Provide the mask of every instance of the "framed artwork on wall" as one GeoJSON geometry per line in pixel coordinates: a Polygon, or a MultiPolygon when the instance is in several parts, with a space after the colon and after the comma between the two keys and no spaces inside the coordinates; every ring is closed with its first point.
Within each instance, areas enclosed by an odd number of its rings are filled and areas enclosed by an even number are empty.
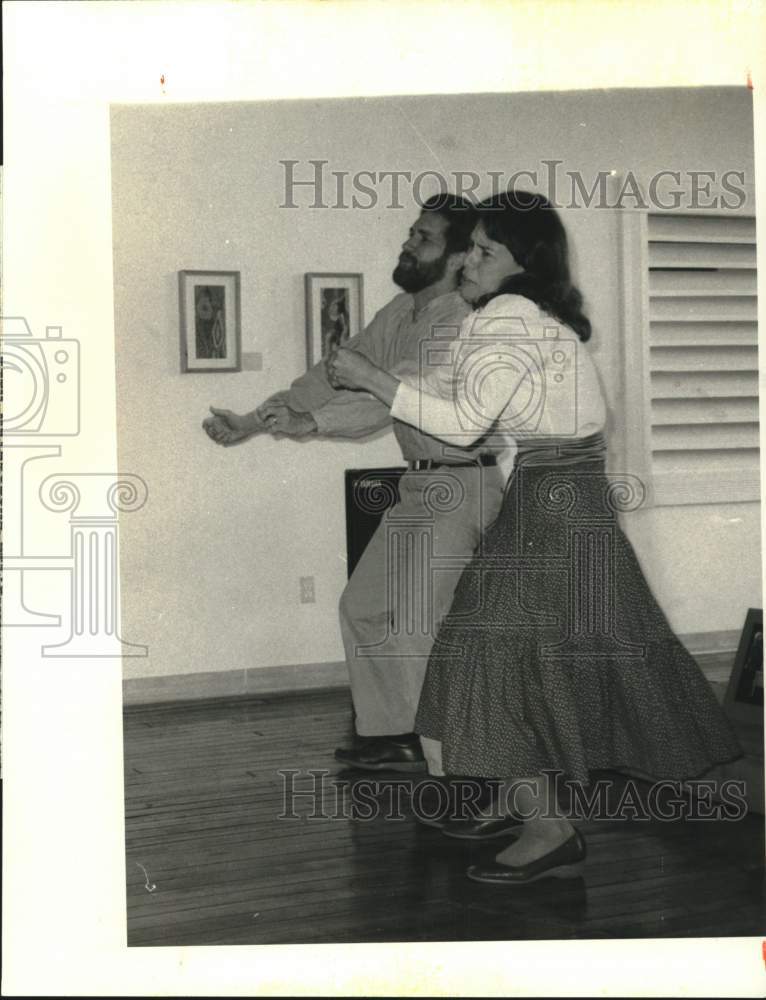
{"type": "Polygon", "coordinates": [[[240,272],[183,270],[179,274],[180,348],[181,372],[237,372],[241,370],[241,329],[240,272]]]}
{"type": "Polygon", "coordinates": [[[363,322],[363,276],[359,273],[306,273],[305,278],[307,354],[307,366],[310,368],[328,355],[333,348],[341,345],[361,331],[363,322]]]}

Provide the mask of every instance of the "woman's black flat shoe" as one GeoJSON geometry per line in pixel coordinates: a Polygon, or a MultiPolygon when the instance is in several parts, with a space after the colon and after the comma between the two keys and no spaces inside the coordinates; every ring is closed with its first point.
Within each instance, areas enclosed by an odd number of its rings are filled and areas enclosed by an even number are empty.
{"type": "Polygon", "coordinates": [[[525,865],[511,866],[497,862],[469,867],[466,874],[470,880],[485,883],[509,886],[529,884],[542,879],[549,878],[567,879],[580,877],[583,873],[586,854],[586,844],[580,832],[576,830],[570,838],[557,848],[540,858],[525,865]]]}
{"type": "Polygon", "coordinates": [[[457,825],[476,822],[476,810],[490,805],[490,796],[486,790],[480,790],[477,798],[476,793],[478,779],[466,778],[432,778],[413,788],[411,794],[412,813],[416,820],[424,825],[442,830],[457,825]]]}
{"type": "Polygon", "coordinates": [[[509,836],[517,833],[522,821],[514,816],[502,816],[504,817],[467,819],[456,819],[446,823],[442,827],[442,832],[445,836],[456,839],[472,841],[482,841],[495,838],[509,836]]]}

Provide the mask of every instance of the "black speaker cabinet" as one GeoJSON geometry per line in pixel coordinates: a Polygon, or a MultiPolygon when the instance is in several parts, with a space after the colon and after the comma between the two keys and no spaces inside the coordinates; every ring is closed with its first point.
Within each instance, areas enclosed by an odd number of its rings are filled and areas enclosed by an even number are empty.
{"type": "Polygon", "coordinates": [[[378,526],[385,511],[399,500],[398,484],[401,477],[406,470],[405,466],[390,468],[352,469],[345,470],[345,494],[347,550],[347,569],[349,578],[378,526]]]}

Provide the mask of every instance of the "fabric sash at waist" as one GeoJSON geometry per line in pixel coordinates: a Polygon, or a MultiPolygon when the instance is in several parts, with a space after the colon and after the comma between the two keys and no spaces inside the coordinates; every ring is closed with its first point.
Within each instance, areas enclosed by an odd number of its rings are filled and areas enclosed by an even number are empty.
{"type": "Polygon", "coordinates": [[[565,466],[587,462],[604,461],[606,456],[606,440],[602,431],[583,438],[567,438],[525,439],[516,441],[518,449],[515,459],[515,465],[561,465],[565,466]]]}

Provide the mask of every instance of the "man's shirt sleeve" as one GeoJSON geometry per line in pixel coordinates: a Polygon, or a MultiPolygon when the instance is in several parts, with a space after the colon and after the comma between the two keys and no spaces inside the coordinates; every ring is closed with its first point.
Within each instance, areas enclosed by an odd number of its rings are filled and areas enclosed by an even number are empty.
{"type": "MultiPolygon", "coordinates": [[[[320,434],[329,436],[354,438],[366,436],[386,426],[391,422],[389,409],[370,394],[352,390],[334,389],[328,381],[324,365],[320,362],[294,381],[287,393],[287,404],[295,410],[311,413],[315,420],[320,434]]],[[[398,297],[379,311],[364,331],[349,340],[345,346],[361,353],[378,366],[384,361],[382,353],[383,341],[390,326],[392,317],[401,305],[402,295],[398,297]]]]}
{"type": "Polygon", "coordinates": [[[338,390],[325,405],[313,411],[312,415],[317,425],[318,434],[329,437],[356,438],[364,437],[388,426],[392,423],[390,408],[368,393],[349,390],[338,390]]]}

